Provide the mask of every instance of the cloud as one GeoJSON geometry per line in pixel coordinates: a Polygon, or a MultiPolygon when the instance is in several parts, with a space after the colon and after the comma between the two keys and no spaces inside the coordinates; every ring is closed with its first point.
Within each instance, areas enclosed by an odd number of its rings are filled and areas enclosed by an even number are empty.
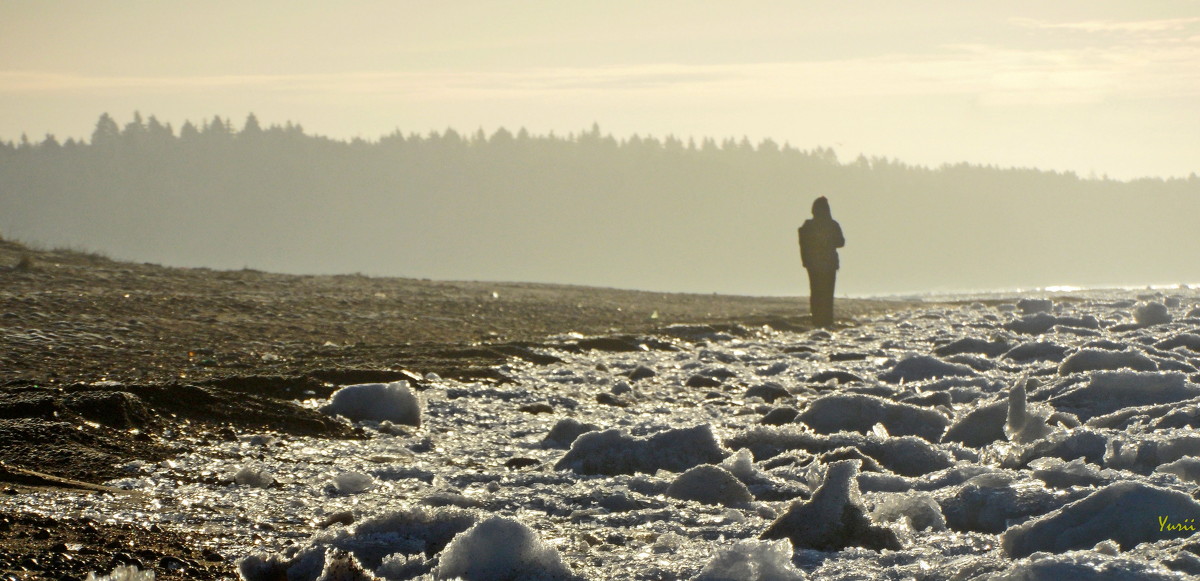
{"type": "MultiPolygon", "coordinates": [[[[769,101],[814,101],[865,98],[967,96],[981,104],[999,106],[1092,103],[1112,98],[1171,98],[1200,96],[1200,35],[1178,35],[1169,39],[1047,49],[1015,48],[983,44],[942,46],[925,53],[808,61],[731,64],[656,63],[620,66],[526,68],[506,70],[374,71],[309,74],[186,76],[100,76],[50,72],[0,71],[0,95],[78,94],[83,95],[199,94],[255,91],[301,99],[334,95],[356,99],[481,102],[500,100],[540,100],[566,102],[582,96],[599,96],[606,99],[653,102],[681,101],[744,104],[769,101]]],[[[1190,25],[1200,19],[1119,23],[1130,29],[1190,25]]]]}
{"type": "Polygon", "coordinates": [[[1074,30],[1092,33],[1120,33],[1147,34],[1176,31],[1183,31],[1193,28],[1200,23],[1200,17],[1127,21],[1096,20],[1062,23],[1052,23],[1030,18],[1017,18],[1011,19],[1013,23],[1026,28],[1058,30],[1074,30]]]}

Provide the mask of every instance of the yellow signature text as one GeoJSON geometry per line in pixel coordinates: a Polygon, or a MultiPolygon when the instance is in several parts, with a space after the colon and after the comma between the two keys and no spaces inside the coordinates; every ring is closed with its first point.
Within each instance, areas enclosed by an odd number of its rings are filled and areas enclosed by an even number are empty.
{"type": "Polygon", "coordinates": [[[1160,527],[1160,531],[1196,531],[1195,519],[1185,519],[1184,521],[1176,523],[1171,523],[1168,516],[1158,516],[1158,520],[1160,527]]]}

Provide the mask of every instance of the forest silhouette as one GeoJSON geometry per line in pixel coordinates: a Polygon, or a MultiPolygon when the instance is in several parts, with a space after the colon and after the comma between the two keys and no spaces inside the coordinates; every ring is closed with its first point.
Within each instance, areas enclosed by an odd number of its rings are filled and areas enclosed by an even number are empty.
{"type": "Polygon", "coordinates": [[[806,288],[794,237],[813,197],[828,195],[852,244],[843,251],[838,293],[878,294],[1043,287],[1050,285],[1104,286],[1199,282],[1200,245],[1193,218],[1200,213],[1200,178],[1117,180],[1035,169],[958,164],[929,168],[878,157],[843,161],[829,148],[800,149],[770,141],[629,137],[618,139],[594,127],[566,135],[531,135],[527,131],[391,133],[375,140],[339,140],[308,134],[297,124],[262,126],[253,114],[238,127],[221,117],[174,127],[138,114],[122,125],[105,113],[88,140],[0,141],[0,233],[7,237],[46,245],[83,247],[121,258],[175,265],[257,269],[301,273],[353,273],[455,279],[555,282],[654,290],[754,294],[803,294],[806,288]]]}

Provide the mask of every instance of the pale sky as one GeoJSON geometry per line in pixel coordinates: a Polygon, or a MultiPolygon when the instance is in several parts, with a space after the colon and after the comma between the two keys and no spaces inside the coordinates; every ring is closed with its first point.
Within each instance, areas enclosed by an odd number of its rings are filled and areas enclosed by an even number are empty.
{"type": "Polygon", "coordinates": [[[845,160],[862,153],[926,165],[961,162],[1062,170],[1121,178],[1187,175],[1200,167],[1200,1],[856,1],[804,2],[607,0],[603,2],[433,1],[112,1],[2,0],[0,4],[0,139],[89,137],[98,115],[107,111],[123,124],[137,111],[175,125],[219,115],[240,123],[252,111],[266,124],[298,121],[312,134],[373,139],[392,131],[527,129],[535,133],[581,131],[595,123],[618,138],[634,135],[770,139],[802,148],[834,147],[845,160]]]}

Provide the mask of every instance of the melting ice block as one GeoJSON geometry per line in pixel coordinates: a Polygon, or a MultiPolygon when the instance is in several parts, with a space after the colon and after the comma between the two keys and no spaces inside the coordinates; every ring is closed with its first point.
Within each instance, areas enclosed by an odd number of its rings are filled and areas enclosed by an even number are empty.
{"type": "Polygon", "coordinates": [[[574,440],[570,449],[553,467],[557,470],[569,469],[581,474],[601,474],[606,475],[644,473],[652,474],[661,469],[674,472],[680,472],[701,464],[715,464],[729,455],[717,442],[708,424],[689,428],[664,431],[646,438],[633,437],[617,429],[584,433],[574,440]]]}
{"type": "Polygon", "coordinates": [[[924,355],[915,355],[906,358],[897,363],[892,369],[878,376],[881,380],[890,383],[896,383],[918,381],[941,377],[970,377],[978,374],[968,366],[944,361],[938,358],[924,355]]]}
{"type": "Polygon", "coordinates": [[[1028,380],[1022,378],[1010,389],[1007,418],[1004,428],[1004,432],[1011,441],[1024,444],[1038,440],[1052,433],[1053,429],[1046,423],[1053,410],[1047,406],[1036,406],[1030,409],[1027,403],[1027,396],[1026,387],[1028,380]]]}
{"type": "Polygon", "coordinates": [[[486,581],[504,579],[582,580],[573,574],[553,547],[546,546],[529,527],[517,521],[502,517],[492,517],[455,537],[442,553],[439,564],[433,572],[436,579],[462,579],[466,581],[486,581]]]}
{"type": "Polygon", "coordinates": [[[1064,409],[1076,414],[1083,421],[1126,408],[1157,404],[1179,402],[1200,396],[1200,386],[1190,383],[1182,373],[1148,373],[1122,370],[1093,372],[1087,385],[1075,388],[1049,399],[1049,403],[1058,409],[1064,409]]]}
{"type": "Polygon", "coordinates": [[[733,506],[746,504],[752,501],[753,497],[746,485],[728,471],[721,467],[707,464],[693,467],[676,478],[667,489],[666,495],[673,498],[696,501],[704,504],[733,506]]]}
{"type": "Polygon", "coordinates": [[[1117,542],[1123,550],[1128,550],[1141,543],[1194,534],[1188,531],[1170,531],[1166,525],[1200,521],[1200,504],[1184,493],[1162,489],[1133,481],[1123,481],[1105,487],[1080,500],[1062,507],[1041,517],[1010,528],[1001,536],[1002,549],[1011,557],[1024,557],[1038,551],[1059,552],[1093,547],[1099,542],[1110,539],[1117,542]]]}
{"type": "Polygon", "coordinates": [[[805,575],[793,565],[791,559],[793,553],[791,543],[786,539],[771,541],[750,540],[739,541],[731,547],[721,551],[710,561],[693,581],[804,581],[805,575]]]}
{"type": "Polygon", "coordinates": [[[876,423],[885,425],[888,434],[899,436],[914,435],[935,442],[939,440],[949,421],[937,411],[909,404],[891,402],[881,397],[859,394],[835,394],[822,397],[812,402],[808,408],[797,417],[797,421],[804,423],[818,433],[828,434],[843,431],[870,432],[876,423]]]}
{"type": "Polygon", "coordinates": [[[1006,435],[1004,431],[1007,415],[1008,406],[1006,401],[1002,400],[980,405],[964,414],[947,429],[943,437],[944,442],[958,442],[971,447],[983,447],[995,441],[1004,439],[1006,435]]]}
{"type": "Polygon", "coordinates": [[[1047,555],[1017,562],[1006,571],[989,578],[998,581],[1059,581],[1063,580],[1084,581],[1128,580],[1133,581],[1182,581],[1189,578],[1181,573],[1172,572],[1158,565],[1139,560],[1101,554],[1094,551],[1073,551],[1060,555],[1047,555]]]}
{"type": "Polygon", "coordinates": [[[333,393],[330,403],[320,408],[323,413],[342,416],[354,421],[366,420],[377,421],[389,421],[395,423],[416,426],[421,425],[421,415],[420,402],[410,389],[406,380],[385,384],[381,383],[361,384],[345,386],[333,393]]]}
{"type": "Polygon", "coordinates": [[[808,502],[798,501],[794,503],[762,533],[761,538],[768,539],[787,538],[798,548],[834,551],[851,546],[859,546],[875,550],[888,549],[897,550],[901,548],[897,536],[889,529],[875,525],[868,516],[862,502],[856,479],[859,463],[855,460],[842,460],[829,465],[823,482],[808,502]]]}

